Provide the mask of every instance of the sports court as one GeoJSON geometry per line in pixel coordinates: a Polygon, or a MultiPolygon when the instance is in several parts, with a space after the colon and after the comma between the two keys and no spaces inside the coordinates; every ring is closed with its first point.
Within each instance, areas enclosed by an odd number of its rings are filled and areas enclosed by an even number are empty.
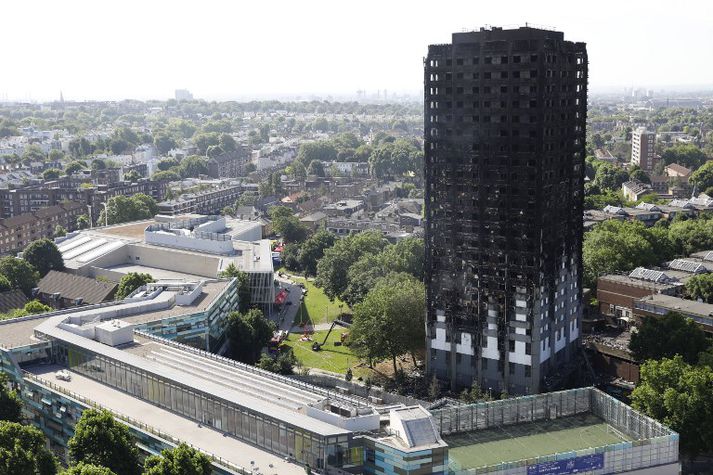
{"type": "Polygon", "coordinates": [[[460,433],[443,436],[444,440],[448,443],[450,464],[460,470],[485,466],[557,453],[607,445],[632,440],[631,438],[613,428],[601,419],[590,412],[551,420],[542,420],[534,422],[501,426],[493,428],[460,433]]]}

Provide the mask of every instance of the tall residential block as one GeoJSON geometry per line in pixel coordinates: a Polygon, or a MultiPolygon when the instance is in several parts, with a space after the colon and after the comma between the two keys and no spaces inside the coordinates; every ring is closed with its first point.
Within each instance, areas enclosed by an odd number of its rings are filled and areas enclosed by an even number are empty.
{"type": "Polygon", "coordinates": [[[452,34],[452,44],[430,45],[425,63],[425,122],[427,341],[429,371],[455,388],[476,384],[486,390],[514,393],[535,393],[556,386],[568,373],[576,358],[582,311],[582,222],[588,63],[585,43],[566,42],[562,32],[525,27],[507,30],[496,28],[452,34]]]}
{"type": "Polygon", "coordinates": [[[655,164],[655,133],[648,131],[643,127],[638,127],[632,134],[631,163],[637,165],[642,169],[647,171],[651,171],[655,164]]]}

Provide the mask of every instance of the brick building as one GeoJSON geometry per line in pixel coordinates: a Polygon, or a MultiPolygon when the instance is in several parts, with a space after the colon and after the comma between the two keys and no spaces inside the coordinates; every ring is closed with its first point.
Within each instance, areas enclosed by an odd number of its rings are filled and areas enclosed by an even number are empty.
{"type": "Polygon", "coordinates": [[[0,220],[0,254],[14,254],[24,249],[31,241],[43,238],[52,238],[58,225],[70,231],[76,230],[76,223],[79,216],[87,213],[87,208],[82,203],[71,202],[43,208],[33,212],[0,220]]]}

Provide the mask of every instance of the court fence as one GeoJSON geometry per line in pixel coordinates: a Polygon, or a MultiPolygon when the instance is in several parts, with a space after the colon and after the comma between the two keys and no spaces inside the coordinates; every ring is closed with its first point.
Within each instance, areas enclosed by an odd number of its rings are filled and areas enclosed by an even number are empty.
{"type": "Polygon", "coordinates": [[[620,401],[593,387],[583,388],[445,408],[430,411],[442,436],[540,421],[545,421],[583,414],[593,414],[632,440],[607,445],[560,453],[549,454],[521,460],[507,461],[480,467],[462,467],[454,460],[449,460],[449,474],[454,475],[471,475],[494,472],[535,475],[543,472],[539,470],[540,465],[569,460],[574,466],[578,463],[592,463],[603,466],[593,472],[613,473],[678,462],[678,434],[620,401]]]}

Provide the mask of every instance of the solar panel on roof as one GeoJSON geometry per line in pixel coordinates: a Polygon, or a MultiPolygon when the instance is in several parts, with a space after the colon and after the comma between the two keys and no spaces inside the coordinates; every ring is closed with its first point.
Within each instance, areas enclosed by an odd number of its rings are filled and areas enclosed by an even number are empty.
{"type": "Polygon", "coordinates": [[[680,270],[685,272],[694,273],[705,273],[710,271],[700,263],[684,259],[675,259],[669,263],[668,267],[673,269],[680,270]]]}
{"type": "Polygon", "coordinates": [[[706,253],[706,254],[703,258],[703,260],[709,261],[713,261],[713,251],[710,251],[706,253]]]}
{"type": "Polygon", "coordinates": [[[673,280],[669,276],[662,272],[653,270],[647,269],[643,267],[638,267],[628,275],[629,277],[637,279],[644,280],[657,283],[667,283],[673,280]]]}

